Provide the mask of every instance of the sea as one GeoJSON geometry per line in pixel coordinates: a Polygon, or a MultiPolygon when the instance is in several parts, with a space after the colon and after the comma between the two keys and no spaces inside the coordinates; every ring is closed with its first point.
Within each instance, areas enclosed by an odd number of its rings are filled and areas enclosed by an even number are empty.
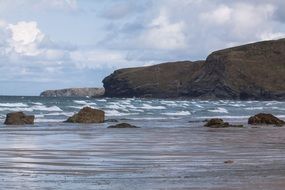
{"type": "Polygon", "coordinates": [[[124,98],[103,98],[97,99],[85,97],[84,98],[48,97],[16,96],[0,96],[0,122],[3,123],[7,113],[11,112],[22,111],[28,114],[35,115],[35,123],[41,126],[61,123],[85,106],[100,109],[105,111],[106,120],[116,119],[117,121],[134,122],[146,127],[174,127],[178,124],[193,123],[200,122],[212,118],[221,118],[227,121],[236,122],[246,122],[249,117],[260,112],[265,113],[270,113],[284,119],[285,117],[285,102],[279,101],[244,101],[222,100],[215,101],[193,100],[152,99],[124,98]],[[154,126],[155,122],[159,125],[154,126]]]}
{"type": "Polygon", "coordinates": [[[0,96],[0,189],[59,190],[111,190],[160,190],[164,189],[175,190],[193,189],[198,190],[250,190],[254,189],[267,190],[284,190],[285,184],[285,127],[263,126],[252,126],[246,125],[248,117],[261,112],[270,113],[280,118],[285,118],[285,102],[277,101],[243,101],[221,100],[213,101],[193,100],[118,98],[55,98],[16,96],[0,96]],[[101,109],[106,113],[106,122],[101,124],[76,124],[64,123],[65,120],[85,106],[101,109]],[[23,126],[5,126],[3,122],[7,113],[21,111],[35,116],[35,124],[23,126]],[[246,124],[244,128],[228,128],[216,129],[203,127],[205,119],[218,117],[232,123],[246,124]],[[115,119],[119,122],[126,122],[137,126],[140,128],[112,129],[107,126],[115,124],[115,119]]]}

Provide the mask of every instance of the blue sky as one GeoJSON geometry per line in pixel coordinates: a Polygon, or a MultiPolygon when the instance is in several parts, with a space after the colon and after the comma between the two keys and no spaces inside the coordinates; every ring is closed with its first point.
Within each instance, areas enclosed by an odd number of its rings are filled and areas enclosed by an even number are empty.
{"type": "Polygon", "coordinates": [[[196,60],[205,59],[208,54],[215,50],[256,41],[282,38],[285,37],[285,14],[284,10],[285,0],[178,0],[61,0],[0,0],[0,95],[38,95],[42,90],[75,87],[102,87],[102,79],[119,68],[150,65],[167,61],[184,60],[196,60]]]}

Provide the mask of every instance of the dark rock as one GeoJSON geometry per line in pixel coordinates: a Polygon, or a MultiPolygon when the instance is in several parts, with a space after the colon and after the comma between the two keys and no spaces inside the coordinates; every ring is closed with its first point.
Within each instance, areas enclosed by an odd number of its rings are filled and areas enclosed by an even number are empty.
{"type": "Polygon", "coordinates": [[[229,127],[229,123],[224,122],[222,119],[214,118],[215,119],[211,119],[203,126],[207,127],[214,128],[224,128],[229,127]]]}
{"type": "Polygon", "coordinates": [[[110,128],[139,128],[139,127],[132,125],[131,125],[127,123],[122,123],[115,125],[107,127],[110,128]]]}
{"type": "Polygon", "coordinates": [[[280,126],[285,125],[285,121],[282,120],[278,118],[271,114],[260,113],[256,115],[249,118],[248,120],[248,124],[255,125],[264,124],[275,125],[280,126]]]}
{"type": "Polygon", "coordinates": [[[72,116],[73,117],[68,118],[66,122],[73,123],[103,123],[105,119],[105,115],[104,111],[96,109],[94,109],[89,107],[85,107],[82,109],[77,113],[72,116]]]}
{"type": "Polygon", "coordinates": [[[285,100],[285,39],[276,40],[260,42],[231,48],[214,52],[207,57],[206,61],[191,62],[187,61],[167,63],[152,66],[135,68],[123,69],[118,70],[103,80],[104,86],[106,91],[104,96],[113,97],[141,97],[162,98],[183,97],[209,99],[257,99],[266,100],[270,99],[285,100]]]}
{"type": "Polygon", "coordinates": [[[34,124],[34,118],[36,118],[32,115],[26,115],[22,112],[12,112],[14,113],[9,113],[6,115],[6,119],[4,123],[4,124],[9,125],[23,125],[27,124],[30,125],[34,124]]]}
{"type": "Polygon", "coordinates": [[[233,164],[235,162],[232,160],[227,160],[223,162],[226,164],[233,164]]]}
{"type": "Polygon", "coordinates": [[[104,88],[71,88],[67,89],[53,90],[48,90],[41,93],[40,96],[45,97],[101,97],[103,96],[105,91],[104,88]]]}
{"type": "Polygon", "coordinates": [[[236,127],[245,127],[242,125],[232,125],[227,122],[225,122],[221,119],[216,118],[208,120],[208,122],[204,125],[205,127],[216,128],[221,128],[236,127]]]}

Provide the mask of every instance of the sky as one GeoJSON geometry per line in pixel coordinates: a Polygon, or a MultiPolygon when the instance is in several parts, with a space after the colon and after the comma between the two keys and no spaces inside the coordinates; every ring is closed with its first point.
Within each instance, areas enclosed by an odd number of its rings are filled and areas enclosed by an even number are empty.
{"type": "Polygon", "coordinates": [[[103,78],[107,76],[117,69],[129,67],[144,66],[170,61],[187,60],[203,60],[213,51],[247,43],[265,40],[277,39],[285,37],[285,0],[279,0],[0,0],[0,95],[39,95],[42,90],[76,87],[101,87],[103,78]]]}

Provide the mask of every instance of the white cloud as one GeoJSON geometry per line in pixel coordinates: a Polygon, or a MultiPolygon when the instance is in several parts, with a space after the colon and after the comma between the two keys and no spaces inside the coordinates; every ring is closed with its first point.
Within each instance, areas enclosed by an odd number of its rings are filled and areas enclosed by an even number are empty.
{"type": "Polygon", "coordinates": [[[7,25],[7,23],[3,20],[0,19],[0,28],[6,27],[7,25]]]}
{"type": "Polygon", "coordinates": [[[266,32],[264,34],[263,32],[260,36],[261,40],[274,40],[282,38],[285,38],[285,33],[277,32],[278,33],[266,32]]]}
{"type": "Polygon", "coordinates": [[[23,22],[19,22],[16,24],[9,24],[8,29],[11,33],[11,37],[8,41],[9,44],[8,51],[14,51],[22,55],[30,56],[34,56],[39,55],[42,51],[38,48],[38,44],[44,39],[45,35],[38,29],[37,24],[36,22],[29,22],[21,21],[23,22]]]}
{"type": "Polygon", "coordinates": [[[248,37],[252,39],[256,36],[258,37],[259,35],[269,28],[271,31],[271,24],[270,22],[275,9],[273,5],[268,4],[254,5],[242,3],[243,4],[237,4],[234,8],[232,22],[233,28],[232,32],[236,35],[240,37],[248,37]]]}
{"type": "Polygon", "coordinates": [[[77,10],[78,6],[77,5],[77,0],[39,0],[32,6],[35,8],[41,10],[50,9],[57,10],[72,11],[77,10]]]}
{"type": "Polygon", "coordinates": [[[232,9],[225,5],[221,5],[216,8],[216,9],[209,12],[203,13],[202,12],[201,17],[202,21],[205,21],[209,23],[220,24],[224,24],[230,21],[232,12],[232,9]]]}
{"type": "Polygon", "coordinates": [[[130,66],[130,62],[128,61],[124,52],[115,51],[109,50],[100,50],[92,49],[94,50],[76,51],[71,53],[70,55],[71,59],[75,64],[78,68],[105,68],[114,68],[125,67],[130,66]]]}
{"type": "Polygon", "coordinates": [[[146,48],[151,48],[163,50],[169,50],[185,48],[186,46],[186,38],[184,33],[185,25],[183,21],[171,23],[166,12],[162,10],[157,18],[153,19],[151,22],[148,26],[148,30],[140,36],[140,43],[145,44],[146,48]]]}

